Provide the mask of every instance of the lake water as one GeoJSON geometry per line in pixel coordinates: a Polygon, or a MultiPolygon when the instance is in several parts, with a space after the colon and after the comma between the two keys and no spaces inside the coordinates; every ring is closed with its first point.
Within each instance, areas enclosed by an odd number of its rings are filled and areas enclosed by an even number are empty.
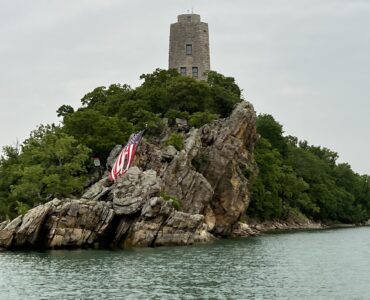
{"type": "Polygon", "coordinates": [[[121,251],[106,251],[88,250],[32,252],[0,252],[0,299],[166,299],[370,299],[370,228],[343,229],[276,234],[270,234],[254,238],[225,240],[206,245],[121,251]]]}

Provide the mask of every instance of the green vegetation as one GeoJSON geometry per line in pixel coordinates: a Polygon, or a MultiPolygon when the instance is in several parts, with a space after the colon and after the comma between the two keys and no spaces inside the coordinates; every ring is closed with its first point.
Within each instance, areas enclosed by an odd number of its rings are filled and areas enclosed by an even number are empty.
{"type": "Polygon", "coordinates": [[[172,133],[170,137],[165,141],[165,145],[167,146],[171,145],[175,147],[178,151],[181,151],[183,149],[184,145],[184,139],[182,134],[178,133],[172,133]]]}
{"type": "MultiPolygon", "coordinates": [[[[241,92],[233,78],[224,76],[215,72],[210,72],[208,82],[195,80],[188,77],[180,76],[176,70],[163,70],[157,69],[153,73],[142,75],[143,84],[134,89],[127,85],[115,84],[108,87],[98,87],[84,96],[81,100],[82,106],[76,110],[69,105],[62,105],[57,111],[57,115],[62,118],[61,126],[41,126],[20,146],[8,146],[3,149],[3,154],[0,160],[0,221],[26,212],[29,208],[52,199],[54,197],[78,196],[88,181],[88,174],[93,171],[92,157],[99,157],[103,165],[115,144],[124,144],[132,133],[147,127],[146,136],[150,138],[161,133],[164,125],[163,118],[167,118],[170,125],[174,123],[176,118],[186,119],[190,125],[198,127],[221,116],[228,116],[236,103],[240,101],[241,92]]],[[[175,132],[165,143],[175,146],[180,151],[183,147],[183,136],[175,132]]],[[[171,197],[176,205],[180,203],[171,197]]]]}
{"type": "MultiPolygon", "coordinates": [[[[62,105],[57,111],[57,115],[63,119],[60,126],[50,125],[38,127],[22,145],[4,147],[0,162],[0,221],[26,212],[29,208],[57,197],[77,196],[81,193],[88,181],[89,175],[94,169],[91,157],[99,157],[103,166],[109,153],[115,144],[124,144],[132,133],[147,127],[146,137],[151,138],[162,134],[166,118],[169,125],[174,125],[176,118],[186,119],[190,126],[199,127],[215,119],[228,116],[237,102],[241,102],[241,91],[233,78],[224,76],[215,72],[210,72],[207,82],[194,80],[188,77],[180,76],[176,70],[158,70],[150,74],[141,75],[142,85],[134,89],[127,85],[112,85],[108,87],[98,87],[81,98],[81,107],[76,110],[68,105],[62,105]]],[[[305,220],[306,217],[327,222],[361,222],[370,218],[370,183],[369,176],[361,176],[353,172],[348,164],[337,163],[338,154],[328,149],[309,145],[306,141],[299,141],[296,137],[284,136],[282,126],[269,115],[259,115],[256,126],[261,137],[257,145],[255,155],[259,170],[258,176],[253,176],[253,172],[249,169],[242,170],[244,176],[254,181],[251,203],[247,211],[247,216],[262,219],[284,219],[305,220]]],[[[174,133],[164,142],[180,151],[184,145],[183,134],[174,133]]],[[[205,154],[201,154],[193,159],[192,163],[199,172],[207,166],[209,159],[205,154]]],[[[178,210],[182,206],[178,198],[163,194],[165,200],[171,200],[178,210]]]]}
{"type": "Polygon", "coordinates": [[[171,201],[173,206],[176,210],[180,210],[182,205],[181,206],[181,202],[176,196],[172,196],[168,194],[165,192],[161,192],[160,195],[165,201],[171,201]]]}
{"type": "Polygon", "coordinates": [[[72,136],[68,135],[58,127],[48,126],[41,126],[19,147],[14,147],[8,146],[4,148],[4,154],[0,160],[0,211],[2,218],[13,217],[18,213],[22,214],[35,205],[46,201],[58,196],[62,197],[80,193],[87,178],[87,170],[91,150],[81,144],[72,136]]]}
{"type": "Polygon", "coordinates": [[[312,219],[328,222],[358,223],[370,219],[370,183],[369,176],[356,174],[347,163],[337,163],[338,154],[328,149],[309,145],[306,141],[300,141],[295,137],[283,135],[283,127],[270,115],[259,115],[257,122],[257,129],[261,137],[258,143],[255,154],[260,173],[254,181],[251,205],[247,211],[247,215],[263,219],[280,219],[294,216],[300,218],[304,215],[312,219]]]}

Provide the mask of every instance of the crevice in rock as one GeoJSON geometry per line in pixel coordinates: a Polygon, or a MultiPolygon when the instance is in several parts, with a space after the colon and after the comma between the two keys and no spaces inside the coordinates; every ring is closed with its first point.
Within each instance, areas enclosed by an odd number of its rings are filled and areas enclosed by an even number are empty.
{"type": "Polygon", "coordinates": [[[159,234],[159,233],[167,223],[167,222],[171,216],[171,213],[167,218],[166,217],[160,226],[158,230],[154,236],[152,241],[149,246],[150,247],[155,247],[155,243],[159,234]]]}
{"type": "Polygon", "coordinates": [[[47,241],[48,233],[49,227],[48,229],[47,223],[49,220],[50,215],[51,217],[51,210],[44,218],[41,223],[34,245],[34,248],[37,249],[45,249],[43,248],[47,247],[47,241]]]}
{"type": "Polygon", "coordinates": [[[122,216],[120,215],[116,215],[116,213],[113,217],[113,218],[106,230],[105,234],[101,236],[99,243],[100,246],[103,247],[110,247],[114,246],[112,244],[115,237],[116,232],[122,218],[122,216]]]}

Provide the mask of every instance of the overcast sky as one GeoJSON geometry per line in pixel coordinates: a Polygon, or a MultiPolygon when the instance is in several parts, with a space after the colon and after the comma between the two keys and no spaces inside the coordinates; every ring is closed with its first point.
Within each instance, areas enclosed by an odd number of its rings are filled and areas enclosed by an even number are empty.
{"type": "Polygon", "coordinates": [[[339,152],[341,162],[349,162],[356,172],[370,174],[370,136],[369,132],[370,100],[370,1],[366,0],[231,0],[158,0],[154,1],[144,0],[127,1],[121,0],[24,0],[0,1],[0,146],[23,141],[39,123],[59,122],[55,112],[63,103],[78,107],[84,94],[99,86],[106,86],[113,83],[128,83],[134,87],[140,84],[139,76],[155,69],[168,67],[168,44],[170,23],[175,22],[177,15],[193,8],[210,27],[211,64],[213,70],[235,77],[246,98],[253,103],[257,113],[271,113],[284,127],[286,133],[308,140],[312,144],[324,146],[339,152]]]}

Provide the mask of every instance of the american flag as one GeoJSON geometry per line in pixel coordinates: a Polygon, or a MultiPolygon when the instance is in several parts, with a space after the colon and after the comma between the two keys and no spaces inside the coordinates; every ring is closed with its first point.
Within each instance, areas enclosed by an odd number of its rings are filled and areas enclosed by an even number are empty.
{"type": "Polygon", "coordinates": [[[111,181],[115,181],[120,175],[124,175],[127,172],[131,165],[134,159],[135,152],[140,141],[145,130],[142,130],[131,137],[125,147],[123,148],[114,164],[112,169],[110,173],[110,177],[111,181]]]}

